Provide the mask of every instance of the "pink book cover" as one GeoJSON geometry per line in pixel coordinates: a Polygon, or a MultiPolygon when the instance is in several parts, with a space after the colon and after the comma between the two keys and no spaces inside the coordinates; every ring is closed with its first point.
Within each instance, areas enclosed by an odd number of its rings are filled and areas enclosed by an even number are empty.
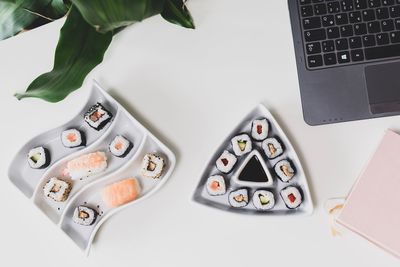
{"type": "Polygon", "coordinates": [[[337,219],[337,222],[354,232],[360,235],[397,257],[400,258],[400,135],[390,130],[387,130],[376,151],[352,188],[350,193],[347,198],[343,208],[337,219]]]}

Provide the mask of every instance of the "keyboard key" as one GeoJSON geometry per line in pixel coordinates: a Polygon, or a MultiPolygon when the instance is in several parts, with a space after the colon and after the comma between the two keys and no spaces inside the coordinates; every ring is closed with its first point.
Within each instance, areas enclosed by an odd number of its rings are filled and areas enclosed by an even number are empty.
{"type": "Polygon", "coordinates": [[[382,4],[383,6],[387,6],[394,5],[394,0],[382,0],[382,4]]]}
{"type": "Polygon", "coordinates": [[[316,54],[321,53],[321,46],[319,42],[314,42],[312,43],[307,43],[306,46],[306,50],[307,54],[316,54]]]}
{"type": "Polygon", "coordinates": [[[381,25],[382,31],[393,31],[394,29],[394,25],[393,20],[392,20],[388,19],[390,20],[385,20],[381,21],[381,25]]]}
{"type": "Polygon", "coordinates": [[[347,39],[343,38],[341,39],[337,39],[335,40],[336,50],[347,50],[348,48],[348,43],[347,39]]]}
{"type": "Polygon", "coordinates": [[[359,10],[367,8],[367,0],[356,0],[354,1],[355,5],[355,9],[359,10]]]}
{"type": "Polygon", "coordinates": [[[375,8],[380,6],[380,0],[368,0],[368,6],[371,8],[375,8]]]}
{"type": "Polygon", "coordinates": [[[389,34],[387,33],[380,33],[376,35],[376,40],[378,45],[384,45],[389,44],[389,34]]]}
{"type": "Polygon", "coordinates": [[[322,25],[325,27],[327,27],[335,25],[335,23],[334,16],[332,15],[326,15],[321,17],[322,21],[322,25]]]}
{"type": "Polygon", "coordinates": [[[380,24],[378,21],[374,21],[372,22],[368,22],[367,25],[368,33],[377,33],[381,31],[380,24]]]}
{"type": "Polygon", "coordinates": [[[391,32],[390,35],[390,41],[393,43],[399,43],[400,41],[400,31],[394,31],[396,32],[391,32]]]}
{"type": "Polygon", "coordinates": [[[311,55],[313,56],[308,56],[307,58],[308,66],[311,68],[322,66],[323,62],[322,57],[322,55],[311,55]]]}
{"type": "Polygon", "coordinates": [[[325,15],[327,12],[326,4],[324,3],[320,4],[318,4],[314,5],[314,14],[317,15],[325,15]]]}
{"type": "Polygon", "coordinates": [[[361,37],[353,37],[349,38],[349,45],[351,49],[360,48],[362,47],[362,42],[361,37]]]}
{"type": "Polygon", "coordinates": [[[341,11],[340,4],[339,2],[328,2],[327,5],[328,13],[337,13],[341,11]]]}
{"type": "Polygon", "coordinates": [[[336,24],[339,25],[348,24],[348,17],[346,13],[339,13],[341,14],[336,14],[335,17],[336,24]]]}
{"type": "Polygon", "coordinates": [[[308,6],[301,6],[301,14],[304,18],[305,17],[313,16],[313,7],[310,5],[306,5],[308,6]]]}
{"type": "Polygon", "coordinates": [[[366,47],[375,46],[376,44],[374,35],[364,35],[362,38],[363,45],[366,47]]]}
{"type": "Polygon", "coordinates": [[[356,11],[354,12],[350,12],[349,15],[349,19],[350,23],[358,23],[362,21],[361,11],[360,13],[360,11],[356,11]]]}
{"type": "Polygon", "coordinates": [[[329,27],[331,28],[327,28],[327,33],[328,39],[335,39],[340,37],[340,34],[339,27],[329,27]]]}
{"type": "Polygon", "coordinates": [[[389,12],[391,17],[394,18],[400,17],[400,6],[393,6],[389,8],[389,12]]]}
{"type": "Polygon", "coordinates": [[[389,9],[386,7],[380,7],[382,8],[377,8],[375,11],[377,19],[381,20],[384,19],[388,19],[389,17],[389,9]]]}
{"type": "Polygon", "coordinates": [[[326,53],[328,54],[324,54],[324,64],[328,66],[331,65],[333,65],[337,63],[336,58],[336,54],[334,53],[326,53]]]}
{"type": "Polygon", "coordinates": [[[351,57],[352,61],[356,62],[361,61],[365,60],[364,59],[363,49],[362,51],[362,49],[358,49],[356,50],[352,50],[351,53],[351,57]]]}
{"type": "Polygon", "coordinates": [[[337,59],[338,63],[340,63],[341,64],[350,62],[350,56],[349,51],[342,51],[337,53],[337,59]]]}
{"type": "Polygon", "coordinates": [[[305,30],[310,29],[320,28],[321,26],[321,21],[320,17],[309,17],[311,18],[307,18],[303,19],[303,27],[305,30]]]}
{"type": "Polygon", "coordinates": [[[354,31],[355,35],[363,35],[367,33],[367,28],[366,23],[361,23],[359,24],[355,24],[354,27],[354,31]]]}
{"type": "Polygon", "coordinates": [[[364,53],[366,59],[368,60],[385,58],[392,57],[396,57],[400,56],[400,44],[396,44],[394,45],[380,46],[369,48],[365,48],[364,53]]]}
{"type": "Polygon", "coordinates": [[[363,21],[370,21],[375,20],[375,14],[374,10],[370,9],[367,9],[362,11],[363,21]]]}
{"type": "Polygon", "coordinates": [[[395,19],[394,22],[396,30],[400,30],[400,19],[395,19]]]}
{"type": "Polygon", "coordinates": [[[311,2],[311,0],[300,0],[300,4],[303,5],[310,4],[311,2]]]}
{"type": "Polygon", "coordinates": [[[326,39],[326,34],[325,29],[317,29],[313,30],[308,30],[304,32],[304,34],[306,42],[313,42],[322,40],[326,39]]]}
{"type": "Polygon", "coordinates": [[[347,11],[352,11],[354,9],[353,0],[342,0],[341,3],[341,5],[342,11],[346,12],[347,11]]]}
{"type": "MultiPolygon", "coordinates": [[[[341,37],[349,37],[353,35],[353,29],[352,25],[344,25],[340,27],[340,31],[341,37]]],[[[379,23],[378,24],[379,26],[379,23]]]]}
{"type": "Polygon", "coordinates": [[[324,2],[324,0],[312,0],[313,3],[320,3],[324,2]]]}
{"type": "Polygon", "coordinates": [[[334,43],[334,41],[332,40],[326,40],[328,41],[323,41],[322,44],[322,51],[326,53],[327,52],[331,52],[335,50],[334,43]]]}

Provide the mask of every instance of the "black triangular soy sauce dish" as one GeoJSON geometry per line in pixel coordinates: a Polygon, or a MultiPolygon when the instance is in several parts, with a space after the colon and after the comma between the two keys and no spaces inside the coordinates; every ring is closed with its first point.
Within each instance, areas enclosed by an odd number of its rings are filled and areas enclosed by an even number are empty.
{"type": "Polygon", "coordinates": [[[254,215],[307,215],[312,213],[313,205],[306,177],[299,159],[289,140],[275,119],[265,106],[260,104],[247,115],[223,142],[209,161],[203,173],[193,196],[194,201],[204,205],[231,212],[254,215]]]}

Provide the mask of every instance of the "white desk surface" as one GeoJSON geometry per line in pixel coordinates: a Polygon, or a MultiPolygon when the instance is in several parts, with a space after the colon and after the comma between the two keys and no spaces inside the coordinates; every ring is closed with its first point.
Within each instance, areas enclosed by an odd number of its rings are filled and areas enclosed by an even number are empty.
{"type": "Polygon", "coordinates": [[[193,32],[164,22],[159,15],[125,30],[114,39],[103,63],[87,77],[83,89],[74,93],[61,103],[52,104],[36,99],[27,99],[19,102],[12,96],[15,91],[21,91],[38,75],[51,69],[54,51],[63,20],[45,26],[0,43],[0,112],[1,116],[0,191],[1,214],[0,229],[0,266],[21,266],[25,265],[60,266],[242,266],[262,265],[271,266],[398,266],[398,260],[358,237],[348,235],[338,238],[331,238],[323,205],[328,198],[346,195],[386,128],[400,130],[400,117],[394,117],[315,127],[306,126],[302,117],[291,32],[286,0],[265,1],[213,0],[191,0],[188,4],[198,27],[193,32]],[[133,114],[174,150],[178,157],[177,167],[170,180],[157,194],[141,204],[124,210],[105,223],[97,236],[90,256],[85,258],[75,244],[65,236],[8,181],[7,171],[11,158],[22,145],[33,136],[63,123],[73,116],[85,101],[94,77],[133,114]],[[260,101],[270,108],[285,129],[302,159],[314,197],[315,211],[311,217],[253,217],[227,213],[190,202],[190,200],[204,166],[218,145],[245,114],[260,101]]]}

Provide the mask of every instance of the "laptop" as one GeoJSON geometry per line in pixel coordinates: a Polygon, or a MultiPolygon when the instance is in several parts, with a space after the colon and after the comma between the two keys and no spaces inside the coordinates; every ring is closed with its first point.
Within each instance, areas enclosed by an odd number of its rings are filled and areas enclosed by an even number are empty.
{"type": "Polygon", "coordinates": [[[288,0],[297,66],[304,121],[310,125],[317,125],[396,115],[400,114],[400,0],[288,0]]]}

